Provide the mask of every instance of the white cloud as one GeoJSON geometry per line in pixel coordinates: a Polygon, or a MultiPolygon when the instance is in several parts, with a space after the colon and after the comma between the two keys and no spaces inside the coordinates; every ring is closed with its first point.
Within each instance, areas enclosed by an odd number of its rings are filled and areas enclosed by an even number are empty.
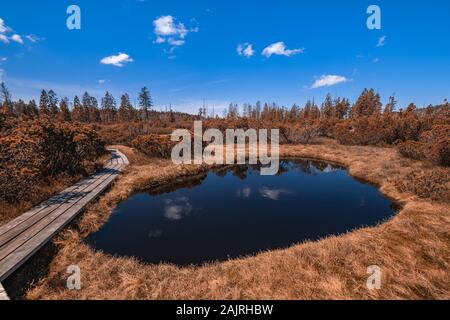
{"type": "Polygon", "coordinates": [[[154,31],[157,39],[153,43],[160,44],[166,43],[173,48],[166,53],[172,55],[174,47],[179,47],[185,44],[185,38],[189,33],[198,32],[198,27],[187,29],[183,23],[176,21],[176,18],[170,15],[165,15],[157,18],[153,21],[154,31]]]}
{"type": "Polygon", "coordinates": [[[38,42],[42,40],[41,38],[33,34],[28,34],[30,35],[26,35],[25,38],[34,43],[38,42]]]}
{"type": "Polygon", "coordinates": [[[11,30],[10,29],[10,28],[6,26],[6,25],[3,19],[1,17],[0,19],[0,33],[4,33],[11,30]]]}
{"type": "Polygon", "coordinates": [[[286,49],[286,46],[284,42],[278,42],[270,45],[263,50],[262,55],[263,55],[268,58],[272,56],[273,55],[280,55],[289,57],[304,52],[304,48],[296,49],[286,49]]]}
{"type": "Polygon", "coordinates": [[[372,62],[376,64],[377,63],[381,60],[378,58],[374,58],[372,62]]]}
{"type": "Polygon", "coordinates": [[[158,36],[156,40],[155,39],[155,43],[160,44],[165,42],[166,41],[165,38],[158,36]]]}
{"type": "Polygon", "coordinates": [[[7,60],[7,57],[0,57],[0,62],[3,62],[7,60]]]}
{"type": "Polygon", "coordinates": [[[168,15],[166,16],[162,16],[158,18],[153,21],[154,29],[155,34],[159,36],[177,36],[183,39],[187,35],[188,31],[185,27],[183,23],[176,23],[173,16],[168,15]]]}
{"type": "Polygon", "coordinates": [[[10,42],[7,36],[6,36],[2,34],[0,34],[0,41],[4,43],[8,43],[10,42]]]}
{"type": "Polygon", "coordinates": [[[179,197],[181,198],[173,199],[166,199],[166,204],[164,210],[164,217],[170,220],[181,220],[184,216],[189,215],[193,208],[189,201],[190,200],[185,197],[179,197]]]}
{"type": "Polygon", "coordinates": [[[337,75],[322,75],[320,78],[315,81],[311,87],[312,89],[316,89],[322,87],[327,87],[332,86],[349,81],[346,77],[337,75]]]}
{"type": "Polygon", "coordinates": [[[17,34],[15,34],[9,38],[15,42],[20,43],[18,44],[23,44],[24,42],[21,36],[17,34]]]}
{"type": "Polygon", "coordinates": [[[184,45],[185,41],[185,40],[180,39],[176,40],[178,39],[169,38],[168,41],[169,44],[175,46],[180,46],[184,45]]]}
{"type": "Polygon", "coordinates": [[[99,80],[98,81],[99,84],[104,84],[105,82],[105,80],[101,79],[99,80]]]}
{"type": "Polygon", "coordinates": [[[384,35],[385,36],[380,37],[377,44],[377,47],[381,47],[385,45],[386,43],[386,38],[388,38],[384,35]]]}
{"type": "Polygon", "coordinates": [[[242,189],[237,189],[236,193],[236,197],[245,199],[250,197],[251,193],[251,189],[249,187],[245,187],[242,189]]]}
{"type": "Polygon", "coordinates": [[[276,201],[279,200],[280,196],[283,194],[292,194],[293,192],[289,190],[283,189],[272,189],[265,187],[263,187],[259,189],[259,191],[260,195],[265,198],[276,201]]]}
{"type": "Polygon", "coordinates": [[[254,54],[254,50],[252,44],[248,43],[243,43],[245,44],[239,44],[237,47],[237,52],[239,56],[244,56],[248,58],[252,57],[254,54]]]}
{"type": "Polygon", "coordinates": [[[121,67],[126,63],[133,62],[133,60],[128,54],[119,52],[119,54],[117,55],[112,55],[101,59],[100,63],[103,64],[108,65],[112,65],[117,67],[121,67]]]}
{"type": "MultiPolygon", "coordinates": [[[[24,40],[21,35],[17,34],[13,34],[11,35],[7,33],[13,33],[13,29],[9,27],[5,24],[4,20],[0,18],[0,42],[6,43],[10,43],[11,40],[15,42],[20,44],[24,44],[24,40]]],[[[31,42],[35,43],[41,40],[42,39],[37,36],[32,34],[27,35],[23,36],[24,37],[31,42]]]]}

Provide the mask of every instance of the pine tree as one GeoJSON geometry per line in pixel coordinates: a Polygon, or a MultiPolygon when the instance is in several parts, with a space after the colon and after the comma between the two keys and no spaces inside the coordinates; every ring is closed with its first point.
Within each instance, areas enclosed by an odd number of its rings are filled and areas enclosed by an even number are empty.
{"type": "Polygon", "coordinates": [[[84,120],[84,111],[79,99],[78,96],[75,96],[73,101],[72,120],[76,122],[83,122],[84,120]]]}
{"type": "Polygon", "coordinates": [[[148,120],[149,118],[149,113],[152,109],[153,107],[153,103],[149,90],[145,87],[144,86],[139,94],[138,101],[139,99],[139,105],[141,109],[141,116],[143,120],[148,120]]]}
{"type": "Polygon", "coordinates": [[[47,94],[48,108],[49,115],[54,119],[58,115],[59,111],[58,106],[58,99],[56,94],[53,90],[49,90],[47,94]]]}
{"type": "Polygon", "coordinates": [[[5,112],[9,114],[12,114],[13,112],[13,106],[10,92],[9,91],[4,82],[3,81],[0,85],[0,105],[1,109],[5,112]]]}
{"type": "Polygon", "coordinates": [[[256,102],[255,111],[255,115],[257,120],[259,120],[261,116],[261,102],[259,101],[256,102]]]}
{"type": "Polygon", "coordinates": [[[396,101],[394,96],[390,96],[389,99],[389,100],[385,107],[383,112],[385,115],[389,115],[390,114],[394,111],[397,104],[397,101],[396,101]]]}
{"type": "Polygon", "coordinates": [[[294,120],[298,118],[300,114],[300,109],[295,103],[291,108],[289,114],[289,116],[290,120],[294,120]]]}
{"type": "Polygon", "coordinates": [[[40,95],[39,110],[39,115],[42,116],[48,116],[50,115],[49,108],[49,101],[47,92],[44,90],[42,90],[40,95]]]}
{"type": "Polygon", "coordinates": [[[63,98],[60,102],[60,107],[59,120],[61,121],[65,121],[70,122],[71,120],[71,114],[69,108],[69,102],[67,98],[63,98]]]}
{"type": "Polygon", "coordinates": [[[15,114],[19,116],[24,116],[26,111],[27,104],[21,99],[20,98],[17,102],[13,102],[13,109],[15,114]]]}
{"type": "Polygon", "coordinates": [[[349,109],[350,111],[350,104],[349,100],[344,98],[342,100],[341,98],[337,98],[334,103],[335,112],[335,116],[339,119],[344,119],[348,117],[349,109]]]}
{"type": "Polygon", "coordinates": [[[116,103],[112,95],[107,91],[105,94],[104,98],[102,98],[102,103],[101,118],[103,122],[113,122],[115,119],[117,111],[116,108],[116,103]]]}
{"type": "Polygon", "coordinates": [[[133,119],[133,108],[130,102],[129,95],[126,93],[121,96],[121,101],[120,106],[118,112],[119,121],[126,122],[124,121],[129,121],[133,119]]]}
{"type": "Polygon", "coordinates": [[[364,89],[364,90],[358,99],[353,107],[352,112],[352,117],[368,116],[381,114],[381,108],[382,104],[381,103],[379,94],[375,93],[374,89],[367,90],[369,89],[364,89]]]}
{"type": "Polygon", "coordinates": [[[321,106],[321,117],[324,118],[332,118],[334,115],[335,114],[334,109],[333,102],[330,94],[328,93],[326,96],[324,101],[321,106]]]}
{"type": "Polygon", "coordinates": [[[89,122],[90,120],[90,116],[91,102],[91,97],[88,92],[85,92],[82,97],[82,122],[89,122]]]}
{"type": "Polygon", "coordinates": [[[304,119],[318,119],[320,116],[320,110],[313,100],[308,100],[303,109],[301,113],[301,117],[304,119]]]}
{"type": "Polygon", "coordinates": [[[98,102],[96,98],[92,96],[91,95],[90,100],[88,114],[88,118],[90,123],[91,122],[97,123],[101,121],[100,111],[98,107],[98,102]]]}
{"type": "Polygon", "coordinates": [[[25,105],[25,108],[23,112],[24,116],[31,118],[37,117],[39,115],[39,111],[37,106],[35,100],[30,100],[28,104],[25,105]]]}

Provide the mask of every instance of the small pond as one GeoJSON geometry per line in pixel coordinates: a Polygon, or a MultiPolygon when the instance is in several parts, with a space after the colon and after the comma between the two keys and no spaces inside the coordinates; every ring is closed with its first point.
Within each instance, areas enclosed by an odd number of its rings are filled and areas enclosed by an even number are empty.
{"type": "Polygon", "coordinates": [[[273,249],[284,248],[306,240],[316,240],[332,234],[341,234],[359,227],[374,225],[392,216],[394,211],[392,202],[382,196],[376,187],[355,180],[343,168],[322,162],[295,159],[281,161],[279,176],[261,176],[258,168],[250,166],[236,166],[228,169],[214,170],[202,176],[185,179],[164,187],[135,194],[116,208],[109,220],[99,231],[90,235],[87,240],[92,247],[109,254],[124,256],[133,256],[146,263],[166,262],[180,265],[199,264],[211,261],[221,261],[273,249]]]}

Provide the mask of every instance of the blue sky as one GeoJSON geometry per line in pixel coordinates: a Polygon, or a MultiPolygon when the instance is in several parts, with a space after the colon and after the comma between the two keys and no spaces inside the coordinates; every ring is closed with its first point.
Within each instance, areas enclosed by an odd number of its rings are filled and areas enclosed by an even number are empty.
{"type": "Polygon", "coordinates": [[[424,1],[374,1],[354,0],[332,1],[255,0],[227,1],[136,0],[96,1],[17,1],[1,1],[0,11],[0,75],[10,88],[15,98],[37,98],[41,88],[53,89],[61,96],[81,95],[85,90],[99,97],[108,89],[118,100],[120,94],[127,91],[134,100],[139,89],[144,85],[150,87],[157,109],[172,104],[176,110],[196,113],[204,98],[218,112],[231,101],[239,103],[262,101],[275,102],[287,106],[297,103],[303,105],[306,100],[313,97],[320,102],[326,93],[348,97],[353,101],[365,87],[373,87],[381,94],[384,102],[394,92],[401,106],[413,101],[420,106],[431,103],[439,103],[450,96],[450,2],[446,0],[424,1]],[[382,30],[370,30],[366,27],[367,7],[375,3],[381,8],[382,30]],[[68,30],[66,9],[73,3],[81,8],[81,30],[68,30]]]}

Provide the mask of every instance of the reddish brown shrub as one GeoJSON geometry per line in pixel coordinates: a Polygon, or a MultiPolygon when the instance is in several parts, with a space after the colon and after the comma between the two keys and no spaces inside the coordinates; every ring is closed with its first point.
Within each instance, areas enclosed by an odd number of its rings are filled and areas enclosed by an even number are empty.
{"type": "Polygon", "coordinates": [[[450,125],[434,125],[431,129],[421,134],[419,141],[407,141],[398,145],[398,150],[401,155],[416,160],[426,160],[439,165],[450,166],[450,125]]]}
{"type": "Polygon", "coordinates": [[[399,191],[404,192],[409,192],[423,198],[427,198],[438,201],[447,201],[450,197],[449,185],[450,177],[450,170],[447,168],[439,168],[439,167],[431,170],[423,171],[412,170],[404,179],[395,181],[395,184],[399,191]]]}
{"type": "Polygon", "coordinates": [[[171,158],[171,153],[173,146],[177,143],[170,141],[170,135],[161,135],[151,134],[149,135],[139,136],[131,142],[132,146],[145,154],[151,157],[171,158]]]}
{"type": "Polygon", "coordinates": [[[321,131],[320,127],[312,125],[312,126],[291,125],[289,126],[284,126],[280,128],[280,135],[281,133],[280,141],[288,143],[297,143],[306,144],[310,143],[313,138],[320,136],[321,131]]]}
{"type": "Polygon", "coordinates": [[[385,142],[384,137],[383,122],[381,117],[377,116],[373,116],[369,117],[360,117],[342,121],[336,125],[333,131],[334,136],[341,144],[350,145],[376,145],[385,142]]]}
{"type": "Polygon", "coordinates": [[[450,166],[450,125],[448,124],[446,125],[434,125],[430,130],[425,132],[421,135],[420,140],[425,146],[425,151],[428,159],[437,164],[446,166],[450,166]]]}
{"type": "Polygon", "coordinates": [[[397,149],[401,155],[407,158],[418,160],[425,159],[424,147],[423,143],[418,142],[414,141],[407,141],[398,145],[397,149]]]}
{"type": "Polygon", "coordinates": [[[59,174],[73,175],[86,173],[87,166],[91,166],[96,159],[105,152],[103,144],[93,130],[86,126],[75,125],[50,121],[46,119],[30,120],[18,120],[14,119],[7,130],[1,131],[0,136],[0,199],[12,202],[23,200],[30,198],[36,186],[43,183],[47,177],[54,177],[59,174]]]}

